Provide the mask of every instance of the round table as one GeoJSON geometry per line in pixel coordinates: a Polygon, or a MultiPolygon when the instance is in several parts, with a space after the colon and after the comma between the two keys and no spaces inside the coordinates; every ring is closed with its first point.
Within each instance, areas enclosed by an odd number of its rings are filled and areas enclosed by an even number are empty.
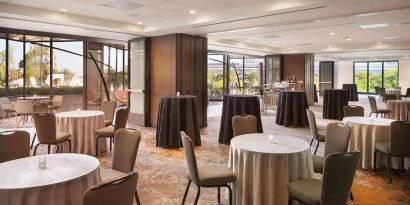
{"type": "Polygon", "coordinates": [[[182,95],[180,96],[162,96],[158,111],[157,125],[156,132],[156,146],[160,147],[169,148],[177,148],[182,147],[182,140],[181,142],[180,132],[183,131],[191,138],[195,146],[200,146],[201,144],[200,132],[199,129],[195,99],[197,97],[190,95],[182,95]]]}
{"type": "Polygon", "coordinates": [[[323,118],[326,119],[335,119],[342,120],[344,116],[343,107],[347,105],[348,105],[348,95],[347,90],[343,89],[327,89],[324,91],[323,104],[323,118]]]}
{"type": "Polygon", "coordinates": [[[349,101],[359,101],[358,97],[357,86],[356,84],[344,84],[342,85],[342,89],[343,89],[347,90],[348,100],[349,101]]]}
{"type": "Polygon", "coordinates": [[[4,163],[0,163],[0,204],[17,205],[64,205],[68,204],[75,205],[82,205],[82,197],[85,190],[101,181],[100,176],[100,162],[95,158],[90,156],[77,154],[52,154],[50,155],[41,155],[9,161],[4,163]],[[38,158],[41,156],[46,156],[46,169],[38,169],[38,158]]]}
{"type": "Polygon", "coordinates": [[[395,95],[401,95],[401,89],[386,89],[385,92],[386,94],[395,95]]]}
{"type": "Polygon", "coordinates": [[[304,140],[289,136],[277,135],[271,143],[268,134],[256,133],[258,134],[249,134],[237,136],[231,140],[228,165],[234,171],[237,176],[237,180],[233,185],[233,204],[246,205],[251,204],[288,205],[288,193],[287,184],[296,180],[313,177],[313,166],[311,153],[309,144],[304,140]]]}
{"type": "Polygon", "coordinates": [[[279,96],[276,117],[276,124],[283,125],[287,127],[289,126],[298,127],[304,127],[308,125],[306,110],[310,107],[308,107],[308,103],[306,93],[301,91],[284,91],[279,94],[279,96]]]}
{"type": "Polygon", "coordinates": [[[220,129],[218,142],[222,144],[230,144],[230,142],[233,137],[232,117],[236,115],[252,115],[256,116],[257,120],[257,132],[262,134],[263,130],[260,112],[260,105],[259,101],[258,96],[248,95],[224,95],[223,100],[223,105],[221,117],[220,129]]]}
{"type": "MultiPolygon", "coordinates": [[[[389,141],[389,137],[390,123],[394,120],[382,118],[356,117],[344,117],[343,122],[351,127],[351,134],[349,143],[348,147],[348,151],[361,150],[361,169],[369,169],[373,168],[373,163],[375,146],[376,142],[389,141]]],[[[385,158],[379,153],[377,161],[377,166],[385,166],[385,158]]],[[[392,164],[394,168],[399,168],[399,160],[393,158],[392,164]]],[[[407,164],[410,162],[405,162],[407,164]]],[[[409,165],[404,165],[406,167],[409,165]]]]}
{"type": "MultiPolygon", "coordinates": [[[[62,132],[71,133],[72,148],[71,152],[92,155],[96,155],[96,151],[95,146],[96,141],[95,130],[105,127],[104,120],[104,114],[102,111],[86,110],[82,110],[80,111],[74,111],[62,112],[55,114],[57,123],[57,131],[62,132]]],[[[99,152],[106,152],[106,140],[99,140],[99,152]]],[[[64,143],[62,147],[62,151],[68,151],[68,143],[64,143]]]]}
{"type": "Polygon", "coordinates": [[[406,121],[408,116],[408,112],[410,111],[410,101],[408,100],[388,100],[387,103],[387,109],[391,110],[390,118],[395,120],[406,121]]]}
{"type": "Polygon", "coordinates": [[[47,100],[51,99],[50,96],[26,96],[24,97],[17,97],[18,100],[31,100],[35,102],[36,103],[37,103],[41,100],[47,100]]]}

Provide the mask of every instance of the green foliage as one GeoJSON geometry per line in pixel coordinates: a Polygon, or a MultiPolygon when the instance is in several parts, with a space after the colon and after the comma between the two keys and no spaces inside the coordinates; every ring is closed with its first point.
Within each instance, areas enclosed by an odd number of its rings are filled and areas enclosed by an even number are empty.
{"type": "MultiPolygon", "coordinates": [[[[398,77],[398,70],[396,69],[393,69],[389,70],[385,70],[384,75],[384,87],[387,88],[393,88],[397,87],[398,77]]],[[[359,92],[367,93],[367,72],[356,72],[355,75],[355,82],[357,86],[359,92]]],[[[381,87],[382,85],[382,74],[380,73],[369,73],[369,93],[374,93],[375,91],[375,87],[377,86],[381,87]]]]}

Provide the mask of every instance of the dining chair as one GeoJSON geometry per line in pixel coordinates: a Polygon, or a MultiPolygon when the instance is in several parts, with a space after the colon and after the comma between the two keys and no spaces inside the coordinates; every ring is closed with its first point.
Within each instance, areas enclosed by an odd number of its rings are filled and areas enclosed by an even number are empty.
{"type": "Polygon", "coordinates": [[[7,118],[10,120],[10,119],[12,116],[12,114],[14,114],[17,121],[17,115],[15,109],[15,104],[11,102],[10,101],[7,97],[1,97],[0,100],[0,104],[2,109],[4,113],[4,116],[3,114],[2,119],[7,118]]]}
{"type": "Polygon", "coordinates": [[[224,187],[228,188],[229,192],[229,204],[232,205],[232,192],[231,188],[228,184],[235,182],[237,178],[234,172],[225,165],[203,165],[198,167],[196,159],[194,150],[194,146],[191,139],[182,131],[181,134],[181,138],[183,143],[183,147],[189,171],[189,179],[183,198],[181,205],[185,204],[185,202],[189,189],[191,182],[195,184],[197,188],[197,193],[195,199],[194,205],[197,205],[199,199],[201,187],[216,187],[218,191],[218,204],[220,204],[220,187],[224,187]]]}
{"type": "Polygon", "coordinates": [[[103,101],[101,107],[101,109],[104,113],[104,119],[105,127],[109,126],[113,124],[113,120],[115,112],[116,106],[117,105],[116,102],[110,101],[103,101]]]}
{"type": "Polygon", "coordinates": [[[135,192],[135,188],[137,184],[139,176],[137,172],[132,172],[122,177],[111,181],[101,183],[93,186],[86,190],[83,195],[83,205],[132,205],[135,192]]]}
{"type": "Polygon", "coordinates": [[[326,138],[324,150],[324,156],[320,156],[316,155],[312,156],[313,160],[313,162],[314,172],[319,173],[323,173],[323,169],[325,160],[325,157],[331,154],[338,153],[342,153],[347,152],[349,142],[350,138],[351,130],[350,126],[347,125],[342,123],[329,123],[327,126],[326,138]]]}
{"type": "MultiPolygon", "coordinates": [[[[34,113],[49,113],[48,104],[44,103],[37,103],[33,105],[33,109],[34,113]]],[[[30,148],[33,148],[34,143],[37,135],[37,133],[34,133],[34,135],[32,141],[30,145],[30,148]]]]}
{"type": "Polygon", "coordinates": [[[326,132],[324,131],[318,131],[316,121],[315,115],[311,110],[307,109],[306,109],[308,120],[310,128],[312,139],[310,143],[310,146],[312,146],[313,141],[316,140],[317,142],[317,144],[315,150],[314,155],[316,155],[319,145],[320,142],[325,142],[326,136],[326,132]]]}
{"type": "Polygon", "coordinates": [[[112,150],[112,141],[114,137],[115,131],[119,130],[117,129],[125,128],[128,119],[129,109],[127,108],[121,108],[116,111],[115,118],[115,124],[103,128],[97,129],[95,132],[96,137],[97,135],[95,147],[96,147],[96,156],[98,156],[99,139],[102,138],[109,138],[110,140],[110,150],[112,150]]]}
{"type": "Polygon", "coordinates": [[[386,89],[382,87],[379,87],[379,93],[378,91],[379,96],[379,100],[382,99],[380,100],[385,101],[386,89]]]}
{"type": "Polygon", "coordinates": [[[385,109],[379,109],[378,110],[376,101],[375,97],[371,96],[368,96],[369,104],[370,104],[371,112],[369,115],[370,118],[373,115],[371,114],[376,114],[376,116],[377,118],[379,114],[383,117],[390,117],[391,110],[385,109]]]}
{"type": "Polygon", "coordinates": [[[405,95],[400,95],[400,98],[404,98],[405,99],[410,98],[410,88],[407,88],[406,93],[405,95]]]}
{"type": "Polygon", "coordinates": [[[59,148],[58,144],[62,143],[67,142],[69,143],[69,152],[71,152],[71,134],[69,133],[61,132],[57,132],[56,127],[56,119],[54,114],[50,113],[35,113],[34,112],[33,117],[35,128],[39,143],[35,146],[33,156],[35,156],[37,151],[38,146],[42,144],[48,145],[48,154],[50,154],[51,149],[51,145],[54,145],[58,147],[56,151],[58,154],[59,148]]]}
{"type": "Polygon", "coordinates": [[[12,160],[27,157],[31,156],[30,155],[30,135],[28,132],[24,131],[2,131],[4,132],[0,132],[0,163],[1,163],[12,160]]]}
{"type": "Polygon", "coordinates": [[[234,137],[240,135],[252,133],[257,133],[257,120],[256,116],[252,115],[237,115],[233,117],[232,118],[232,123],[233,133],[234,137]]]}
{"type": "Polygon", "coordinates": [[[391,170],[391,157],[401,157],[402,160],[401,165],[404,171],[404,157],[410,157],[410,122],[395,121],[391,122],[390,126],[389,141],[385,142],[384,141],[380,142],[376,142],[374,154],[373,159],[374,159],[373,164],[373,169],[376,173],[377,159],[377,153],[379,152],[383,153],[386,158],[387,171],[389,183],[392,183],[391,170]]]}
{"type": "Polygon", "coordinates": [[[34,111],[33,110],[33,102],[30,100],[17,100],[15,107],[16,113],[16,115],[22,115],[17,123],[17,119],[16,117],[16,121],[18,127],[19,125],[22,120],[23,124],[28,121],[28,117],[32,115],[34,111]]]}
{"type": "Polygon", "coordinates": [[[344,117],[354,117],[352,116],[364,117],[364,107],[356,105],[347,105],[343,107],[344,117]]]}
{"type": "Polygon", "coordinates": [[[49,109],[51,113],[54,113],[54,111],[59,112],[60,107],[61,108],[63,100],[63,96],[61,95],[55,95],[52,100],[51,103],[51,105],[49,105],[49,109]]]}
{"type": "Polygon", "coordinates": [[[360,152],[351,152],[347,153],[338,153],[332,154],[326,157],[322,179],[304,179],[295,181],[288,184],[289,198],[289,205],[291,205],[293,200],[301,202],[305,204],[314,205],[346,205],[350,194],[353,181],[360,156],[360,152]]]}
{"type": "MultiPolygon", "coordinates": [[[[109,181],[113,180],[117,178],[123,177],[134,170],[134,167],[139,147],[141,136],[141,132],[132,128],[121,128],[116,131],[114,135],[115,140],[114,141],[114,149],[112,161],[112,165],[111,169],[101,169],[101,173],[102,181],[109,181]]],[[[135,199],[138,205],[140,204],[137,190],[134,187],[135,191],[135,199]]]]}

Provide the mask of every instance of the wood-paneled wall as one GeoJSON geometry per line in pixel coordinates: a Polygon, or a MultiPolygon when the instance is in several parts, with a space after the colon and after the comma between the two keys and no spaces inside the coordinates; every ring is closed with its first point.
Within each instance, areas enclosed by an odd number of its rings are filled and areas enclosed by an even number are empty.
{"type": "Polygon", "coordinates": [[[150,79],[151,83],[151,109],[150,113],[151,117],[151,126],[156,126],[158,109],[161,96],[166,95],[174,95],[179,92],[183,95],[195,95],[196,97],[198,120],[199,125],[203,127],[207,125],[207,59],[207,39],[203,37],[180,34],[171,34],[166,36],[152,37],[151,44],[151,75],[150,79]]]}

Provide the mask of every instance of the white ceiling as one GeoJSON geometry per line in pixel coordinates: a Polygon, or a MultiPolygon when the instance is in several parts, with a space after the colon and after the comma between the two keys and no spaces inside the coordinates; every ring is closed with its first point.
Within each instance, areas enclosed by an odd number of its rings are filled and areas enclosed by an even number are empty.
{"type": "Polygon", "coordinates": [[[58,0],[0,0],[0,26],[4,27],[91,36],[122,40],[127,40],[140,36],[152,36],[173,33],[184,33],[207,36],[209,40],[209,48],[213,50],[221,50],[251,54],[262,55],[274,53],[314,53],[326,56],[336,56],[340,53],[362,53],[366,51],[381,51],[404,57],[408,54],[410,47],[410,0],[253,0],[58,0]],[[385,28],[363,29],[360,25],[374,24],[385,23],[389,25],[385,28]],[[190,14],[189,10],[195,10],[196,14],[190,14]]]}

